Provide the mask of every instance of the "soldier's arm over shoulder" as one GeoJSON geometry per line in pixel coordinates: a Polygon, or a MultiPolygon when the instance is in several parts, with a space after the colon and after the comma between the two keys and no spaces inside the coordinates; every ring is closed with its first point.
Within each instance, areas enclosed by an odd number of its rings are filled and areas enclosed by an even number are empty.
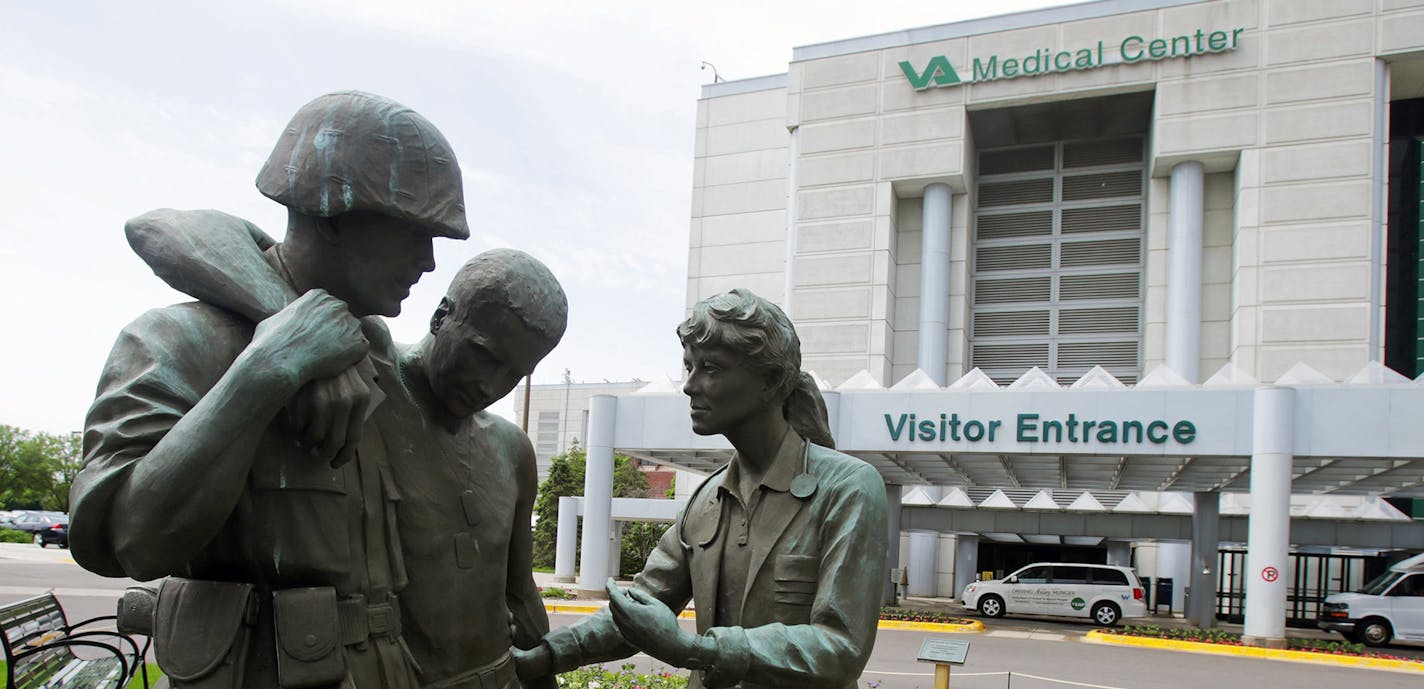
{"type": "Polygon", "coordinates": [[[224,525],[241,495],[256,447],[268,424],[299,382],[251,354],[252,324],[225,311],[199,304],[186,304],[149,312],[124,329],[112,350],[85,425],[85,465],[72,487],[72,548],[78,563],[95,572],[144,580],[179,572],[224,525]]]}

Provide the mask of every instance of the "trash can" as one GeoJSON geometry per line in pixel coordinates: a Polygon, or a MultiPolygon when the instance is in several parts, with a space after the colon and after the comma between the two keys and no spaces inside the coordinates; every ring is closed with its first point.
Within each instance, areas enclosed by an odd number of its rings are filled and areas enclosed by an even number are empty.
{"type": "Polygon", "coordinates": [[[1159,577],[1156,579],[1152,599],[1152,611],[1154,615],[1157,614],[1159,608],[1165,604],[1168,616],[1173,614],[1174,580],[1169,577],[1159,577]]]}

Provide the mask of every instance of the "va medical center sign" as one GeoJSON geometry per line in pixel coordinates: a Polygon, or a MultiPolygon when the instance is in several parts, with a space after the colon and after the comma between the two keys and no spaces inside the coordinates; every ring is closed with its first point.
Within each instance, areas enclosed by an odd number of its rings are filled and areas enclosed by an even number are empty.
{"type": "Polygon", "coordinates": [[[971,69],[967,79],[953,66],[947,56],[935,56],[922,66],[903,60],[899,65],[906,78],[916,90],[960,84],[1092,69],[1113,64],[1128,64],[1231,51],[1238,47],[1244,27],[1211,30],[1200,28],[1191,33],[1164,38],[1149,38],[1137,35],[1130,35],[1113,42],[1098,40],[1095,44],[1067,50],[1039,49],[1028,55],[993,55],[972,57],[971,69]]]}
{"type": "Polygon", "coordinates": [[[1253,397],[1250,389],[1186,389],[1019,391],[848,391],[838,394],[837,450],[861,452],[959,452],[983,454],[1250,456],[1253,397]]]}

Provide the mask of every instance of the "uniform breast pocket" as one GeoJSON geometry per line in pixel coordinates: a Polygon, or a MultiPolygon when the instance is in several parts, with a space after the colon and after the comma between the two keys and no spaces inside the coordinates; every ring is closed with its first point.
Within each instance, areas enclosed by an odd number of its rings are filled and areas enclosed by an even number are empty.
{"type": "Polygon", "coordinates": [[[347,538],[348,473],[355,463],[334,470],[318,459],[303,456],[261,457],[251,473],[254,538],[260,553],[271,554],[270,568],[277,581],[330,581],[346,572],[351,547],[347,538]]]}
{"type": "Polygon", "coordinates": [[[787,554],[777,556],[774,565],[774,600],[779,608],[783,607],[809,614],[809,606],[813,603],[817,588],[817,580],[819,572],[819,560],[816,556],[787,554]]]}

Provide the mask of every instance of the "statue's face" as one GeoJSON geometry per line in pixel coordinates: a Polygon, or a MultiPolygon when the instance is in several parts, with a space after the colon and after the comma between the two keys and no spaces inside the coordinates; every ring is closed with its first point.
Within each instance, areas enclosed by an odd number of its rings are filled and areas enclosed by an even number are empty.
{"type": "Polygon", "coordinates": [[[409,295],[410,289],[423,274],[434,269],[433,236],[417,224],[372,213],[357,212],[343,215],[336,218],[335,251],[340,252],[341,266],[330,285],[323,285],[329,292],[347,302],[355,316],[360,317],[370,315],[396,316],[400,313],[402,301],[409,295]]]}
{"type": "Polygon", "coordinates": [[[458,309],[446,317],[434,334],[434,341],[427,358],[427,369],[431,387],[437,399],[447,412],[455,418],[464,418],[484,409],[509,393],[523,377],[530,374],[538,362],[553,346],[506,309],[484,307],[468,312],[458,309]]]}
{"type": "Polygon", "coordinates": [[[692,428],[699,435],[724,434],[737,428],[771,402],[769,382],[761,372],[752,368],[740,353],[721,347],[704,347],[689,345],[684,347],[684,365],[686,380],[683,390],[690,400],[692,428]]]}

